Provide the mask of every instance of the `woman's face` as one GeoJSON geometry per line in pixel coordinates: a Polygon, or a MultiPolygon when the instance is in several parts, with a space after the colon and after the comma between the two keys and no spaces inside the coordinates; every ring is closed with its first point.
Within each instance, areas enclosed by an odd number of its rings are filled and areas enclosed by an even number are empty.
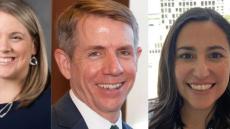
{"type": "Polygon", "coordinates": [[[227,87],[229,81],[230,69],[230,53],[229,44],[227,38],[225,34],[217,25],[210,21],[204,21],[200,22],[191,22],[184,26],[178,36],[177,42],[176,53],[175,68],[175,72],[177,88],[184,101],[184,106],[189,107],[195,109],[211,109],[215,103],[218,98],[223,94],[227,87]]]}
{"type": "Polygon", "coordinates": [[[15,80],[19,80],[25,79],[26,76],[28,72],[30,59],[32,55],[36,53],[32,39],[28,31],[20,21],[19,21],[13,16],[7,13],[0,11],[0,79],[15,80]]]}

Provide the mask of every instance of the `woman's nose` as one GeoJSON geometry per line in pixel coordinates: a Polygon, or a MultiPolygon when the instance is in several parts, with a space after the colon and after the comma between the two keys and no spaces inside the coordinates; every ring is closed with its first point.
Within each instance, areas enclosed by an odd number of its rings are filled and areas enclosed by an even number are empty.
{"type": "Polygon", "coordinates": [[[0,52],[7,52],[11,51],[11,47],[9,43],[6,38],[0,38],[0,52]]]}
{"type": "Polygon", "coordinates": [[[201,60],[197,60],[197,61],[194,65],[194,71],[193,72],[194,76],[200,79],[205,78],[208,76],[209,76],[210,72],[209,63],[208,61],[204,59],[199,59],[201,60]]]}

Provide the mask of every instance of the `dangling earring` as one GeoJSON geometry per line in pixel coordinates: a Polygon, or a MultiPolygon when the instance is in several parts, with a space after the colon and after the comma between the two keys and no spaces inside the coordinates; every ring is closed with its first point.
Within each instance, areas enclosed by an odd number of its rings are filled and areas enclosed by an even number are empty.
{"type": "Polygon", "coordinates": [[[30,65],[34,66],[38,64],[38,60],[37,59],[35,56],[32,56],[30,61],[30,65]]]}

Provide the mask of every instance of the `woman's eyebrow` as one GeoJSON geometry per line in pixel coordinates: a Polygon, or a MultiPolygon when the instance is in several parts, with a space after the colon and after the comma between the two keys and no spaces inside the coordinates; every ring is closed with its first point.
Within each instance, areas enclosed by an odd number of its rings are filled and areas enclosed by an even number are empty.
{"type": "Polygon", "coordinates": [[[217,49],[222,50],[226,51],[226,49],[222,46],[219,45],[216,45],[208,47],[208,51],[213,50],[219,50],[217,49]]]}
{"type": "Polygon", "coordinates": [[[183,46],[178,48],[177,47],[176,51],[183,50],[187,50],[192,51],[196,50],[192,47],[190,46],[183,46]]]}

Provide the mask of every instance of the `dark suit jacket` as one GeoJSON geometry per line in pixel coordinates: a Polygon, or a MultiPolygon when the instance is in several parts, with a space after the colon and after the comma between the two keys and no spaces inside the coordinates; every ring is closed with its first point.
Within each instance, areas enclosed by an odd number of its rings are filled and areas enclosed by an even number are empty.
{"type": "MultiPolygon", "coordinates": [[[[69,95],[69,93],[66,93],[52,108],[52,129],[88,129],[88,128],[84,120],[79,111],[74,104],[69,95]]],[[[122,123],[123,129],[133,129],[129,126],[124,122],[122,123]]]]}

